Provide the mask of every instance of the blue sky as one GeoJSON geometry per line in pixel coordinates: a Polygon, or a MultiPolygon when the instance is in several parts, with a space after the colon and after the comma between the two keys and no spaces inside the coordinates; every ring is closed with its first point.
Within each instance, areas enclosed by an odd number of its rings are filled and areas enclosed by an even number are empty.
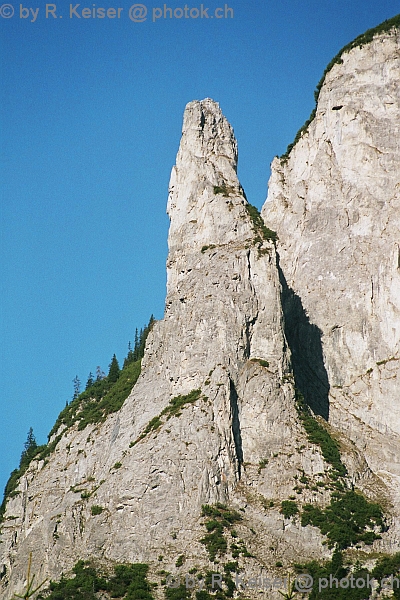
{"type": "MultiPolygon", "coordinates": [[[[165,5],[183,18],[159,18],[153,22],[152,15],[163,13],[164,2],[146,0],[147,19],[136,23],[129,18],[130,0],[112,0],[80,3],[76,11],[82,16],[82,8],[122,8],[119,18],[70,18],[70,4],[54,0],[56,18],[46,13],[46,2],[24,0],[23,4],[11,1],[15,16],[0,19],[0,140],[1,162],[0,235],[1,286],[0,293],[1,354],[0,367],[0,495],[11,470],[17,467],[28,429],[32,426],[38,442],[43,444],[58,414],[73,394],[73,380],[77,374],[84,384],[88,375],[99,364],[106,372],[114,351],[122,364],[136,327],[144,326],[152,312],[158,320],[164,315],[168,221],[165,211],[169,177],[179,144],[183,110],[188,101],[210,97],[217,100],[234,129],[239,142],[239,175],[250,202],[260,208],[266,196],[269,166],[274,155],[283,153],[313,108],[313,93],[327,63],[347,43],[359,34],[400,12],[399,0],[334,0],[228,1],[227,18],[212,18],[215,9],[226,5],[223,0],[205,0],[209,18],[185,18],[184,9],[200,9],[201,3],[172,0],[165,5]],[[38,10],[36,20],[26,9],[38,10]]],[[[3,6],[0,11],[8,17],[12,8],[3,6]]]]}

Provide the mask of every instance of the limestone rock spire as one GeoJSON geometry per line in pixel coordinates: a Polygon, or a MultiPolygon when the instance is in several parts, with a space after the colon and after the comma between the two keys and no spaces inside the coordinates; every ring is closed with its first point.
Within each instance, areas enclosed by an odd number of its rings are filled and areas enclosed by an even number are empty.
{"type": "Polygon", "coordinates": [[[205,245],[218,245],[252,237],[251,226],[244,207],[246,203],[243,190],[237,178],[237,143],[231,126],[223,114],[217,102],[208,99],[190,102],[185,108],[181,141],[175,164],[171,173],[167,211],[171,220],[169,236],[170,259],[174,259],[175,251],[190,248],[198,250],[205,245]]]}

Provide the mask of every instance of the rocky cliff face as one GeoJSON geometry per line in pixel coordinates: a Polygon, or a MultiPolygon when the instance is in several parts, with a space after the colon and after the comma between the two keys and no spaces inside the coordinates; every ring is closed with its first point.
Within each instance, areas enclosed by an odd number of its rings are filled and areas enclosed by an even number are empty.
{"type": "MultiPolygon", "coordinates": [[[[65,433],[48,463],[34,461],[20,485],[20,494],[10,500],[3,529],[2,561],[6,567],[7,599],[22,583],[29,554],[32,550],[34,566],[40,577],[57,578],[72,567],[78,557],[124,562],[153,561],[162,553],[172,565],[182,552],[188,561],[198,559],[208,562],[206,550],[198,541],[204,533],[199,523],[202,504],[224,502],[242,507],[246,504],[246,488],[272,498],[287,497],[293,490],[294,476],[299,468],[312,472],[323,469],[323,460],[316,449],[306,448],[307,441],[294,408],[289,354],[283,330],[280,290],[274,245],[260,235],[260,224],[252,219],[236,173],[237,149],[233,132],[215,101],[192,102],[186,108],[180,149],[171,176],[168,210],[170,221],[167,294],[165,318],[154,326],[147,343],[141,376],[120,412],[108,418],[103,425],[79,431],[73,428],[65,433]],[[173,397],[189,395],[196,399],[184,406],[177,416],[161,416],[173,397]],[[272,458],[273,467],[257,472],[260,461],[272,458]],[[100,516],[91,516],[92,504],[105,507],[100,516]]],[[[262,518],[263,535],[281,546],[281,554],[292,553],[296,535],[302,538],[311,556],[318,556],[320,539],[316,532],[290,528],[284,540],[283,517],[276,508],[262,518]]]]}
{"type": "Polygon", "coordinates": [[[284,309],[297,383],[316,410],[354,441],[365,456],[370,467],[393,487],[393,500],[398,506],[400,465],[399,447],[400,421],[399,385],[400,367],[399,345],[400,341],[400,99],[398,83],[400,79],[400,38],[398,29],[374,38],[372,42],[342,55],[342,64],[336,64],[327,75],[319,97],[316,117],[286,160],[274,159],[268,197],[262,212],[264,218],[276,228],[280,239],[279,257],[284,289],[284,309]]]}
{"type": "MultiPolygon", "coordinates": [[[[268,200],[263,212],[266,222],[278,229],[279,244],[246,199],[236,175],[237,149],[233,132],[217,104],[209,99],[188,104],[185,111],[181,144],[171,176],[168,204],[170,220],[167,291],[164,320],[155,323],[148,338],[140,377],[120,411],[111,415],[101,424],[61,429],[62,437],[47,461],[33,461],[7,505],[0,549],[0,591],[6,600],[22,588],[30,552],[36,577],[57,579],[80,559],[91,558],[104,565],[119,562],[148,562],[155,575],[160,566],[174,573],[177,556],[185,556],[185,567],[212,568],[202,537],[201,505],[221,502],[241,511],[243,519],[236,528],[247,549],[238,559],[248,576],[276,572],[278,561],[286,568],[298,560],[330,556],[318,529],[281,516],[281,501],[293,497],[302,505],[310,503],[326,506],[335,487],[326,453],[306,435],[295,401],[295,383],[315,411],[336,426],[343,456],[351,480],[369,493],[390,498],[392,514],[397,515],[399,430],[396,402],[399,324],[399,249],[398,244],[399,162],[398,34],[384,34],[364,48],[351,51],[328,75],[320,96],[316,119],[285,161],[274,160],[268,200]]],[[[371,549],[397,550],[397,541],[390,532],[371,549]]],[[[267,597],[281,597],[277,591],[267,597]]]]}

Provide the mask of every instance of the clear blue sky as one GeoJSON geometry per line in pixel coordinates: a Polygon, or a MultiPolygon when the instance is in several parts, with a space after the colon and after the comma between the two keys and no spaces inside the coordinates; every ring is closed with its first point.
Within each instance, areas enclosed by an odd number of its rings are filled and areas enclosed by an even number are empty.
{"type": "MultiPolygon", "coordinates": [[[[121,364],[136,328],[145,324],[152,312],[158,320],[164,315],[168,220],[165,212],[169,177],[179,144],[183,110],[188,101],[210,97],[218,101],[233,126],[239,143],[239,175],[250,202],[260,208],[265,198],[272,156],[283,153],[313,108],[313,93],[326,65],[341,47],[365,30],[400,12],[399,0],[287,0],[228,1],[228,18],[184,18],[184,2],[172,0],[165,5],[183,17],[152,20],[153,9],[165,6],[158,0],[146,1],[147,20],[134,23],[129,17],[130,0],[108,0],[79,4],[78,15],[86,7],[122,8],[119,18],[70,18],[69,2],[55,0],[57,18],[46,14],[43,0],[25,0],[22,4],[12,1],[14,17],[0,18],[1,249],[0,496],[11,470],[17,467],[28,429],[32,426],[38,442],[43,444],[59,412],[73,395],[73,379],[77,374],[83,383],[98,364],[106,371],[114,351],[121,364]],[[20,18],[21,8],[40,9],[36,17],[20,18]]],[[[226,3],[220,0],[203,1],[210,16],[226,3]]],[[[201,3],[190,2],[187,10],[200,7],[201,3]]],[[[9,16],[11,9],[3,6],[3,15],[9,16]]]]}

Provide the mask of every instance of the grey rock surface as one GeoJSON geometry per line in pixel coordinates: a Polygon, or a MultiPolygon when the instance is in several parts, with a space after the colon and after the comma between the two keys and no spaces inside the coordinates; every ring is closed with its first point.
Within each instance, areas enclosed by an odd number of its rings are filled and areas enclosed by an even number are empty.
{"type": "Polygon", "coordinates": [[[315,119],[293,149],[287,160],[274,159],[267,200],[262,211],[263,218],[277,230],[279,237],[279,260],[284,289],[283,307],[296,382],[315,409],[352,440],[365,457],[370,468],[388,484],[392,491],[392,500],[399,511],[400,441],[400,353],[400,248],[399,244],[400,220],[400,33],[396,30],[378,36],[370,43],[342,55],[342,64],[335,64],[327,75],[320,94],[315,119]]]}

